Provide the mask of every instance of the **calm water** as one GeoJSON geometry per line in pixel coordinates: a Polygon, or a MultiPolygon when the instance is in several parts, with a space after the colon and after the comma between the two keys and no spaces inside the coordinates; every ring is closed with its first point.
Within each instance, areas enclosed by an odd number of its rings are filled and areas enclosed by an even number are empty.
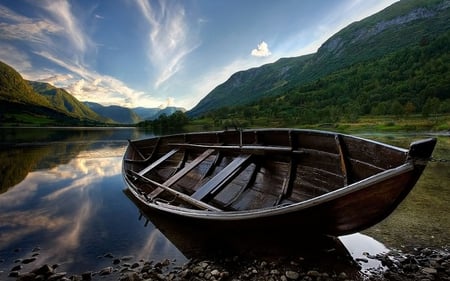
{"type": "MultiPolygon", "coordinates": [[[[125,186],[121,176],[121,161],[128,139],[148,137],[152,134],[128,128],[104,129],[61,128],[33,128],[11,129],[0,128],[0,280],[5,279],[18,260],[29,258],[38,253],[36,261],[24,266],[23,272],[42,264],[60,264],[60,270],[75,274],[90,270],[97,270],[111,265],[112,259],[104,256],[109,253],[115,257],[132,256],[137,260],[141,259],[158,261],[168,258],[175,264],[183,264],[193,254],[169,239],[151,223],[140,217],[139,211],[123,192],[125,186]],[[33,252],[39,246],[39,252],[33,252]]],[[[389,249],[413,246],[438,246],[449,245],[450,221],[449,217],[450,187],[450,162],[431,162],[414,190],[395,212],[386,220],[365,232],[340,238],[345,251],[357,258],[365,252],[375,254],[389,249]]],[[[427,135],[372,135],[366,137],[400,146],[407,147],[411,141],[426,137],[427,135]]],[[[438,136],[438,144],[433,157],[450,159],[450,136],[438,136]]],[[[377,262],[372,260],[361,265],[366,268],[380,266],[377,262]]]]}

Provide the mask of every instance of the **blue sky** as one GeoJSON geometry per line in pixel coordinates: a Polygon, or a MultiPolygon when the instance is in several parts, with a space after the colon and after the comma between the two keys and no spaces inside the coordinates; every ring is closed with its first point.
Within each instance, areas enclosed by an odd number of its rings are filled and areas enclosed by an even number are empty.
{"type": "Polygon", "coordinates": [[[0,60],[14,67],[25,79],[50,83],[55,86],[65,88],[79,100],[132,107],[143,106],[147,107],[182,106],[189,110],[213,89],[228,79],[233,73],[276,61],[280,58],[298,56],[315,52],[325,40],[352,22],[362,19],[383,9],[397,1],[393,0],[182,0],[72,0],[0,0],[0,60]]]}

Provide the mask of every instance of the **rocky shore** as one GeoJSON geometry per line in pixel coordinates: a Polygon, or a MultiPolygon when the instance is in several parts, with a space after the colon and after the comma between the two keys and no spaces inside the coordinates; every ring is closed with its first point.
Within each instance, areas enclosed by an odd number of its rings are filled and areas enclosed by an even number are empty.
{"type": "Polygon", "coordinates": [[[111,265],[96,271],[89,271],[74,275],[59,270],[60,266],[47,264],[36,266],[32,271],[24,272],[22,264],[36,263],[38,250],[34,249],[31,258],[16,261],[17,265],[13,267],[7,275],[0,275],[1,279],[23,281],[41,281],[45,280],[56,281],[77,280],[81,281],[92,280],[113,280],[130,281],[153,280],[186,280],[197,281],[206,280],[213,281],[228,280],[232,281],[245,280],[263,280],[280,281],[303,280],[308,281],[341,280],[366,280],[370,281],[387,280],[401,281],[412,280],[430,281],[437,280],[450,280],[450,250],[447,246],[443,248],[416,248],[406,252],[394,250],[388,253],[374,256],[367,253],[364,258],[352,259],[341,270],[337,270],[334,264],[323,264],[319,265],[316,261],[301,257],[253,258],[236,256],[217,256],[191,259],[185,264],[181,266],[170,260],[156,261],[135,260],[133,256],[116,257],[111,254],[105,254],[102,258],[111,259],[111,265]],[[364,265],[370,260],[376,260],[381,263],[381,267],[364,269],[364,265]]]}

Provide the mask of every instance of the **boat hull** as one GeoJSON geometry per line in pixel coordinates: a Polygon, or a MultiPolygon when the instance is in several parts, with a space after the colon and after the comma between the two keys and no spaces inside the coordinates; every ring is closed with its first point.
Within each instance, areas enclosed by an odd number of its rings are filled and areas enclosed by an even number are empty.
{"type": "MultiPolygon", "coordinates": [[[[289,234],[295,236],[301,235],[305,236],[326,235],[338,236],[357,232],[377,224],[391,214],[404,199],[414,186],[422,173],[426,163],[423,159],[430,157],[436,141],[431,139],[414,146],[409,150],[405,150],[389,147],[381,149],[391,149],[387,155],[395,154],[399,156],[392,168],[377,172],[362,179],[346,184],[341,187],[311,198],[297,202],[288,201],[277,205],[256,209],[220,211],[200,209],[196,209],[182,205],[173,204],[165,200],[150,199],[142,191],[142,182],[128,174],[126,169],[131,167],[124,162],[124,177],[129,189],[129,196],[137,206],[151,217],[153,215],[168,221],[175,222],[179,225],[193,226],[197,229],[209,232],[213,231],[218,235],[224,234],[228,236],[232,233],[267,233],[272,236],[281,234],[285,236],[289,234]],[[414,158],[415,154],[421,161],[414,158]]],[[[347,165],[348,173],[354,167],[360,164],[361,160],[355,160],[355,155],[343,160],[353,163],[347,165]]],[[[348,143],[362,139],[344,136],[349,139],[348,143]]],[[[379,143],[374,143],[377,150],[381,150],[379,143]]],[[[128,157],[132,154],[129,149],[124,158],[128,157]]],[[[203,198],[204,202],[211,205],[213,201],[208,201],[203,198]]],[[[198,192],[189,195],[194,198],[198,192]]],[[[314,132],[321,136],[322,132],[314,132]]],[[[324,133],[327,137],[330,133],[324,133]]],[[[224,207],[217,204],[215,206],[224,207]]]]}

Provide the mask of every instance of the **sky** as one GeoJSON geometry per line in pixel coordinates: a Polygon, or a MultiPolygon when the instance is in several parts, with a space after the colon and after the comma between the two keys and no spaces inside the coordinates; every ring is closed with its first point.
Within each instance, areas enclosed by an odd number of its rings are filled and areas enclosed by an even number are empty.
{"type": "Polygon", "coordinates": [[[283,57],[293,57],[313,53],[331,36],[349,24],[371,15],[393,4],[395,0],[165,0],[0,0],[0,60],[16,69],[27,80],[46,82],[65,89],[79,100],[95,102],[105,105],[118,105],[128,107],[156,107],[177,106],[191,109],[214,88],[227,80],[233,73],[274,62],[283,57]]]}

